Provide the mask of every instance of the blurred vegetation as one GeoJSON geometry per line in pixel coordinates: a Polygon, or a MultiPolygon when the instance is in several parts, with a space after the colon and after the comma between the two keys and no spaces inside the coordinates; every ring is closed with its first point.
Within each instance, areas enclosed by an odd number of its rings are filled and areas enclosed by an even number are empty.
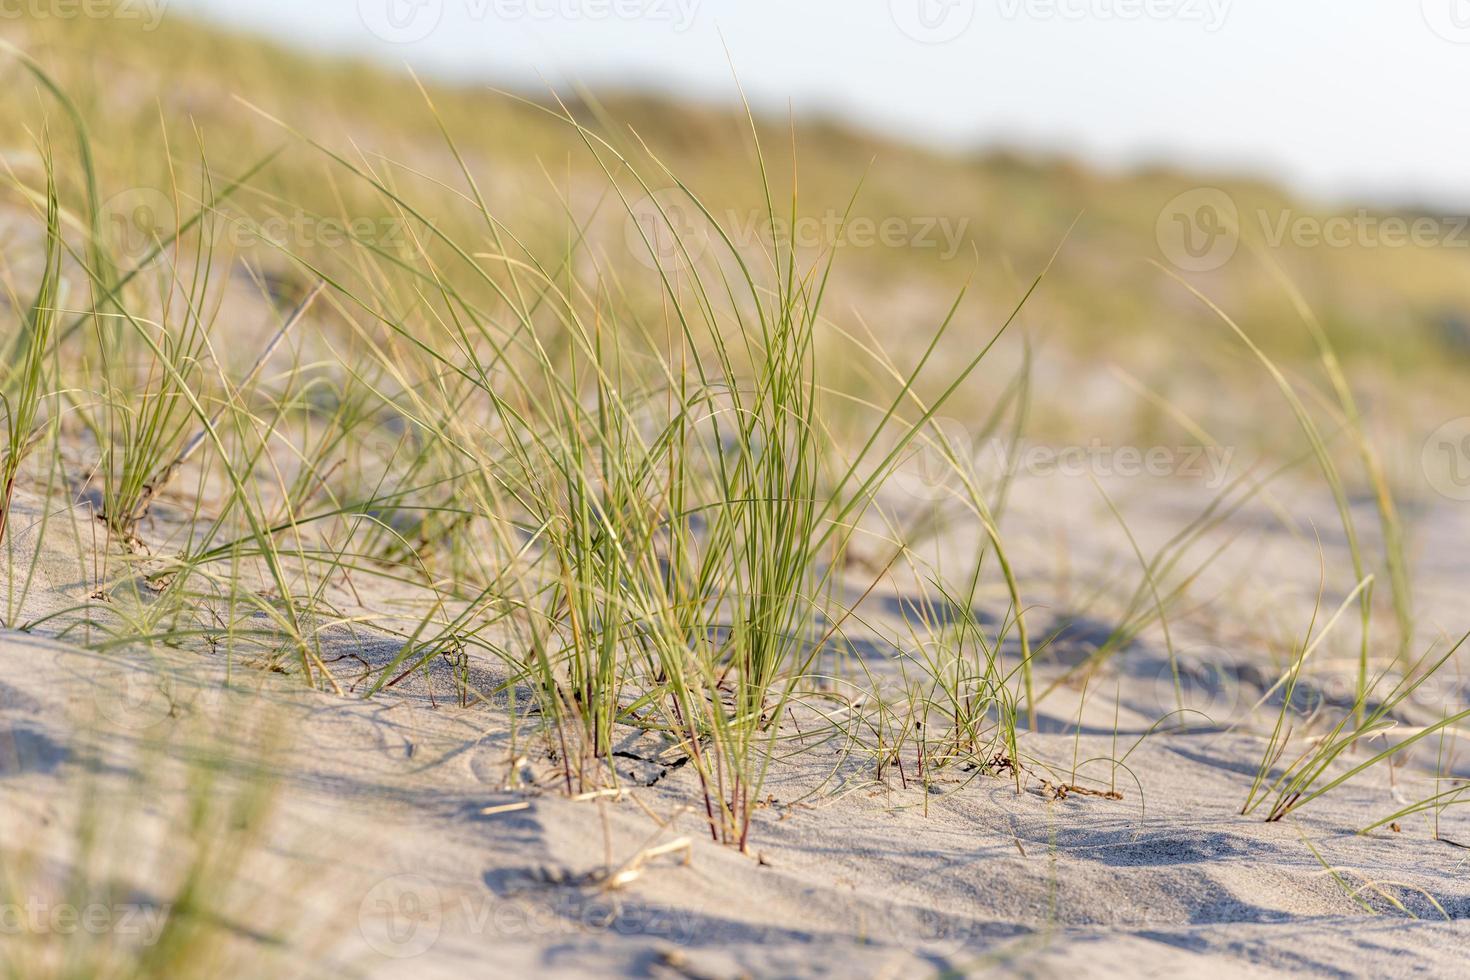
{"type": "MultiPolygon", "coordinates": [[[[941,221],[964,232],[952,257],[935,228],[936,247],[844,247],[834,273],[828,316],[852,315],[903,353],[903,338],[924,333],[963,287],[978,308],[975,325],[948,341],[957,357],[985,335],[1063,240],[1065,245],[1041,289],[1023,312],[1022,325],[1056,357],[1039,368],[1040,381],[1083,375],[1116,363],[1164,399],[1217,426],[1221,438],[1247,439],[1239,412],[1213,416],[1214,403],[1236,398],[1255,368],[1214,316],[1159,268],[1158,217],[1177,195],[1202,186],[1223,188],[1239,207],[1243,246],[1221,269],[1185,277],[1226,309],[1273,355],[1287,363],[1312,364],[1316,345],[1269,262],[1300,290],[1359,383],[1388,397],[1448,395],[1470,352],[1470,247],[1272,246],[1264,240],[1283,217],[1325,220],[1333,209],[1304,204],[1262,182],[1157,169],[1105,174],[1070,161],[999,151],[949,156],[818,120],[761,119],[760,139],[778,201],[799,189],[801,214],[830,222],[852,207],[852,219],[900,220],[915,235],[941,221]]],[[[76,101],[90,129],[103,198],[156,191],[191,214],[208,194],[197,170],[203,157],[216,191],[280,150],[222,210],[239,226],[300,221],[302,211],[366,228],[394,228],[391,205],[288,130],[328,146],[396,186],[412,185],[415,205],[452,239],[486,238],[482,214],[466,200],[439,126],[451,131],[492,212],[534,251],[602,226],[607,248],[622,248],[624,205],[612,199],[575,132],[551,116],[558,96],[590,128],[620,147],[645,147],[723,219],[754,222],[765,205],[734,81],[731,108],[678,104],[647,95],[531,92],[523,98],[481,86],[405,83],[402,74],[367,61],[319,56],[210,27],[170,12],[152,32],[135,20],[34,18],[4,21],[1,35],[33,55],[76,101]]],[[[0,74],[13,96],[0,105],[0,147],[15,171],[39,167],[33,149],[46,99],[14,59],[3,60],[0,74]]],[[[287,300],[310,282],[287,254],[247,236],[238,254],[287,300]]],[[[1042,433],[1069,429],[1068,419],[1100,406],[1047,399],[1034,421],[1042,433]]],[[[1161,424],[1157,410],[1133,400],[1127,409],[1104,405],[1139,431],[1161,424]]],[[[286,245],[331,267],[333,245],[297,236],[286,245]]],[[[77,174],[63,171],[61,197],[75,200],[77,174]]]]}

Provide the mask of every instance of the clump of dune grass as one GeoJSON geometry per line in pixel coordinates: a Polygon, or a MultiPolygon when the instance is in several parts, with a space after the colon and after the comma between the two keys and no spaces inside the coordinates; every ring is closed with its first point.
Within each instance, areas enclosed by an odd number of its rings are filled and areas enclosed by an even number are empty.
{"type": "MultiPolygon", "coordinates": [[[[1389,765],[1427,737],[1450,731],[1470,718],[1470,710],[1448,714],[1432,724],[1407,729],[1397,738],[1404,725],[1393,714],[1457,655],[1470,636],[1463,637],[1441,654],[1432,649],[1395,680],[1388,669],[1370,679],[1363,692],[1331,727],[1307,741],[1298,756],[1289,756],[1290,719],[1304,665],[1333,624],[1331,620],[1323,630],[1304,644],[1290,669],[1267,694],[1280,690],[1282,705],[1264,757],[1241,812],[1249,815],[1268,802],[1266,820],[1278,821],[1379,765],[1389,765]],[[1374,751],[1374,742],[1387,742],[1384,748],[1374,751]]],[[[1380,823],[1431,807],[1435,800],[1415,802],[1380,823]]]]}
{"type": "MultiPolygon", "coordinates": [[[[69,392],[68,435],[82,437],[85,490],[99,486],[109,542],[94,597],[43,620],[102,652],[170,645],[293,674],[317,689],[374,698],[449,661],[458,703],[501,702],[515,721],[514,759],[532,751],[572,796],[620,785],[614,753],[630,733],[661,737],[692,774],[712,838],[746,849],[772,766],[817,738],[846,739],[880,778],[921,785],[945,770],[1021,776],[1020,731],[1059,685],[1082,683],[1137,637],[1159,629],[1174,663],[1171,620],[1218,551],[1194,563],[1191,552],[1268,484],[1242,476],[1151,557],[1127,534],[1142,571],[1113,635],[1084,663],[1037,684],[1049,640],[1033,636],[1019,578],[1000,531],[1011,479],[981,481],[937,422],[969,387],[1002,394],[972,438],[1018,437],[1029,416],[1030,376],[992,373],[988,359],[1050,267],[1013,290],[1013,307],[975,329],[960,291],[901,364],[878,338],[845,328],[829,310],[836,248],[798,249],[778,235],[752,242],[722,219],[707,189],[597,109],[519,107],[577,149],[565,178],[548,167],[536,221],[484,188],[453,124],[423,90],[414,125],[438,132],[450,175],[303,133],[264,112],[236,111],[281,142],[244,170],[223,172],[198,137],[198,176],[176,176],[171,152],[108,169],[78,109],[37,62],[23,61],[73,128],[78,148],[67,195],[48,174],[48,211],[72,202],[74,241],[50,218],[43,330],[18,330],[14,431],[33,432],[46,384],[69,392]],[[125,263],[99,220],[98,197],[143,168],[166,173],[179,219],[125,263]],[[268,240],[239,256],[218,243],[223,230],[255,228],[254,207],[289,208],[293,192],[314,221],[365,211],[391,219],[391,237],[351,230],[336,248],[268,240]],[[896,683],[845,655],[850,639],[871,629],[863,601],[902,574],[916,585],[915,614],[895,641],[896,683]],[[273,338],[245,351],[224,334],[219,295],[240,270],[272,294],[273,338]],[[896,475],[920,449],[948,473],[942,506],[886,506],[896,475]],[[975,531],[976,555],[958,568],[919,558],[920,550],[959,527],[975,531]],[[388,657],[328,656],[324,638],[347,634],[393,648],[388,657]],[[89,294],[61,325],[54,318],[63,266],[89,294]],[[345,599],[366,578],[392,592],[387,609],[345,599]],[[320,283],[289,315],[281,282],[320,283]],[[491,689],[473,689],[470,663],[495,666],[491,689]],[[975,614],[983,591],[1004,612],[992,626],[975,614]],[[956,359],[956,333],[977,335],[956,359]],[[294,166],[283,187],[275,163],[294,166]]],[[[1371,668],[1372,559],[1363,548],[1330,432],[1283,370],[1233,321],[1225,319],[1285,396],[1338,507],[1352,556],[1361,621],[1355,715],[1273,784],[1282,724],[1247,808],[1273,792],[1281,815],[1339,784],[1322,773],[1382,726],[1371,668]]],[[[1331,385],[1330,420],[1352,430],[1378,499],[1402,634],[1408,632],[1407,571],[1397,513],[1326,331],[1308,321],[1331,385]]],[[[750,119],[748,185],[770,228],[795,226],[807,199],[772,175],[760,125],[750,119]]],[[[7,473],[27,444],[11,435],[7,473]]]]}
{"type": "MultiPolygon", "coordinates": [[[[366,316],[354,329],[370,360],[350,369],[383,391],[383,413],[403,434],[384,455],[393,473],[424,479],[423,492],[381,493],[369,503],[381,558],[410,549],[419,560],[474,551],[479,588],[435,606],[370,688],[375,692],[459,646],[481,649],[532,691],[568,792],[584,792],[614,778],[610,760],[616,728],[649,728],[675,739],[697,775],[712,836],[743,847],[785,714],[836,631],[818,624],[845,618],[833,598],[856,525],[909,446],[982,361],[995,339],[945,381],[941,399],[920,403],[914,386],[959,307],[941,324],[916,370],[891,380],[889,401],[864,407],[874,416],[847,451],[821,422],[831,397],[818,372],[822,301],[834,254],[803,256],[773,240],[755,257],[737,245],[698,196],[642,148],[622,149],[563,114],[603,172],[617,209],[630,215],[662,185],[706,222],[716,256],[702,261],[659,206],[678,263],[645,237],[654,295],[634,299],[625,258],[614,262],[581,244],[592,231],[573,225],[566,254],[544,256],[527,248],[488,208],[468,169],[462,169],[462,201],[480,211],[486,234],[478,246],[451,239],[390,180],[317,142],[305,140],[397,207],[414,243],[411,253],[388,256],[366,242],[352,280],[319,265],[310,268],[366,316]],[[400,533],[431,519],[449,520],[451,538],[420,548],[400,533]],[[632,156],[643,156],[660,184],[642,176],[632,156]],[[591,275],[567,274],[579,259],[593,263],[591,275]]],[[[777,212],[756,139],[756,154],[769,214],[777,212]]],[[[463,160],[446,129],[449,154],[463,160]]]]}
{"type": "Polygon", "coordinates": [[[34,444],[43,403],[46,399],[48,351],[57,317],[61,276],[62,249],[59,205],[55,182],[47,156],[45,199],[45,256],[39,284],[35,295],[14,329],[0,343],[4,355],[0,378],[0,409],[5,415],[6,444],[0,459],[0,545],[6,542],[9,517],[17,479],[26,456],[34,444]]]}
{"type": "Polygon", "coordinates": [[[1387,738],[1398,725],[1393,712],[1454,659],[1466,640],[1462,639],[1440,657],[1432,649],[1417,660],[1407,658],[1414,637],[1411,589],[1402,524],[1380,459],[1364,431],[1361,411],[1329,336],[1306,303],[1278,267],[1270,265],[1276,280],[1286,291],[1311,336],[1329,386],[1330,399],[1311,391],[1305,397],[1286,372],[1229,314],[1175,274],[1169,274],[1206,305],[1244,346],[1273,380],[1289,408],[1333,497],[1357,582],[1342,608],[1315,634],[1316,614],[1306,639],[1298,645],[1292,664],[1260,702],[1279,692],[1282,705],[1242,811],[1250,814],[1270,799],[1266,820],[1277,821],[1378,765],[1392,764],[1417,742],[1461,723],[1470,713],[1457,713],[1417,730],[1360,762],[1338,766],[1347,756],[1366,752],[1369,739],[1387,738]],[[1309,659],[1353,601],[1358,610],[1357,670],[1351,709],[1325,733],[1308,739],[1299,757],[1288,756],[1294,698],[1309,659]],[[1375,575],[1354,514],[1341,464],[1331,451],[1332,438],[1311,410],[1309,398],[1326,406],[1337,429],[1348,431],[1372,492],[1383,541],[1382,561],[1389,574],[1399,641],[1389,664],[1376,672],[1372,655],[1375,575]]]}
{"type": "MultiPolygon", "coordinates": [[[[147,516],[148,503],[167,480],[170,461],[178,456],[196,423],[184,389],[204,396],[213,311],[208,293],[214,259],[208,220],[192,236],[143,278],[156,281],[157,291],[148,314],[133,313],[143,305],[130,298],[102,304],[93,339],[105,386],[96,409],[86,415],[104,452],[100,468],[103,482],[102,516],[110,529],[125,541],[133,541],[138,524],[147,516]],[[161,267],[178,261],[180,268],[161,267]]],[[[112,287],[106,279],[93,279],[99,297],[112,287]]]]}

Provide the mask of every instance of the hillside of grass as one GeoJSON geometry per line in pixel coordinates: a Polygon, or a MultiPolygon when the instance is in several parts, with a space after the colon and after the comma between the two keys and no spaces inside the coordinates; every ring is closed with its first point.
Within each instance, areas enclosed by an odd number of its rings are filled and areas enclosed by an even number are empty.
{"type": "MultiPolygon", "coordinates": [[[[801,213],[820,221],[845,212],[854,191],[853,218],[903,221],[910,240],[942,218],[959,234],[914,247],[856,244],[843,250],[841,305],[860,304],[903,329],[928,318],[961,285],[1003,309],[1021,282],[1067,240],[1028,316],[1038,327],[1083,354],[1122,349],[1144,333],[1163,338],[1174,353],[1232,348],[1203,311],[1149,261],[1162,261],[1156,219],[1179,194],[1203,187],[1224,189],[1239,208],[1243,245],[1222,269],[1185,274],[1277,353],[1309,354],[1313,347],[1290,300],[1266,265],[1273,261],[1296,286],[1344,353],[1400,376],[1470,355],[1470,232],[1455,236],[1455,219],[1439,220],[1440,245],[1386,245],[1366,232],[1344,248],[1304,239],[1273,244],[1280,222],[1360,216],[1353,206],[1334,211],[1296,201],[1274,187],[1221,175],[1156,170],[1107,175],[1073,162],[1002,152],[944,155],[858,133],[821,121],[762,118],[758,126],[777,197],[790,193],[795,155],[801,213]]],[[[197,198],[199,158],[223,181],[283,146],[284,150],[234,203],[253,214],[307,208],[325,215],[372,218],[383,214],[382,202],[342,180],[285,127],[368,162],[392,160],[395,181],[448,180],[453,170],[423,94],[387,66],[312,56],[261,40],[250,40],[171,14],[151,33],[126,20],[6,20],[0,34],[38,58],[79,105],[95,141],[99,183],[109,197],[139,186],[197,198]]],[[[495,210],[522,229],[540,226],[555,238],[565,211],[591,212],[600,199],[579,189],[597,182],[575,135],[545,112],[484,86],[428,85],[428,94],[495,210]]],[[[717,214],[742,217],[764,208],[734,81],[729,109],[681,105],[646,96],[559,94],[581,121],[623,146],[642,141],[717,214]]],[[[11,97],[0,108],[0,145],[25,158],[45,107],[12,59],[1,68],[11,97]]],[[[446,191],[441,216],[448,230],[476,219],[446,191]]],[[[550,107],[551,92],[526,92],[526,99],[550,107]]]]}

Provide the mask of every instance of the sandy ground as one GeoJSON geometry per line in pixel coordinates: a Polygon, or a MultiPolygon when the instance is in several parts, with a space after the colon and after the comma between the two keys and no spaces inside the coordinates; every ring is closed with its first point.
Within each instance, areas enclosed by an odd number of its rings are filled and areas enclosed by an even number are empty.
{"type": "MultiPolygon", "coordinates": [[[[1455,975],[1470,956],[1468,850],[1435,836],[1430,817],[1404,819],[1400,832],[1355,833],[1433,787],[1413,769],[1367,775],[1279,824],[1237,814],[1264,750],[1260,719],[1148,734],[1128,756],[1126,772],[1098,762],[1082,766],[1091,786],[1115,782],[1122,799],[1049,793],[1041,779],[1087,759],[1120,757],[1168,710],[1167,659],[1152,636],[1132,644],[1085,707],[1068,687],[1049,699],[1021,746],[1029,764],[1022,780],[953,772],[924,789],[874,772],[834,742],[776,764],[747,856],[714,844],[691,805],[697,798],[693,773],[668,763],[651,737],[627,733],[615,758],[627,790],[620,797],[570,801],[525,736],[515,741],[503,705],[458,706],[444,677],[415,677],[372,701],[303,691],[296,679],[227,665],[217,654],[83,648],[60,616],[33,633],[0,633],[0,831],[8,846],[41,858],[9,896],[55,901],[60,872],[78,862],[71,822],[91,798],[120,844],[98,862],[135,905],[167,917],[191,765],[213,759],[230,780],[263,782],[274,789],[268,833],[245,854],[237,881],[217,899],[232,937],[232,970],[249,974],[370,977],[559,976],[920,976],[942,974],[1066,976],[1455,975]],[[689,845],[640,861],[649,849],[687,840],[689,845]]],[[[1191,696],[1228,721],[1276,674],[1252,638],[1303,624],[1313,598],[1316,543],[1273,528],[1263,504],[1221,534],[1259,523],[1238,564],[1214,567],[1215,589],[1246,612],[1219,620],[1219,637],[1175,637],[1183,663],[1227,662],[1227,682],[1192,685],[1191,696]]],[[[1041,508],[1034,493],[1017,494],[1018,555],[1049,599],[1034,612],[1039,627],[1067,623],[1039,680],[1048,681],[1106,632],[1106,602],[1072,616],[1087,582],[1121,574],[1132,554],[1105,529],[1081,486],[1074,506],[1041,508]],[[1057,570],[1058,538],[1067,539],[1065,577],[1057,570]]],[[[26,617],[67,610],[91,594],[85,541],[51,532],[41,546],[26,617]]],[[[1424,618],[1450,617],[1466,571],[1444,532],[1424,534],[1415,554],[1435,572],[1424,618]]],[[[1147,549],[1199,501],[1146,489],[1156,521],[1135,528],[1147,549]]],[[[41,502],[22,495],[17,541],[30,550],[41,502]]],[[[1470,843],[1470,822],[1449,810],[1439,833],[1470,843]]],[[[339,642],[371,662],[391,654],[344,632],[339,642]]],[[[902,595],[874,597],[891,619],[908,614],[902,595]]]]}
{"type": "MultiPolygon", "coordinates": [[[[1173,633],[1150,629],[1116,655],[1085,692],[1063,679],[1118,625],[1141,565],[1207,509],[1216,492],[1188,479],[1108,479],[1021,479],[1003,525],[1036,637],[1052,641],[1038,667],[1038,690],[1056,683],[1021,742],[1022,771],[999,776],[952,771],[918,786],[832,738],[774,764],[747,856],[713,843],[696,807],[697,779],[651,737],[623,731],[615,757],[621,794],[568,800],[540,742],[513,728],[505,702],[460,706],[443,665],[369,699],[306,691],[299,678],[263,671],[209,649],[182,651],[131,642],[115,568],[105,571],[101,530],[87,509],[21,492],[0,569],[2,620],[36,628],[0,632],[0,959],[25,946],[16,976],[55,970],[77,930],[56,913],[79,904],[103,910],[94,937],[124,948],[155,944],[168,925],[202,913],[178,908],[179,887],[203,841],[214,846],[202,909],[227,941],[197,972],[210,976],[404,978],[644,976],[694,980],[766,976],[1454,976],[1470,958],[1470,814],[1419,815],[1365,837],[1358,830],[1441,788],[1425,765],[1470,778],[1466,755],[1371,772],[1278,824],[1238,813],[1263,756],[1274,710],[1250,711],[1281,671],[1319,603],[1330,613],[1351,589],[1348,551],[1330,502],[1312,485],[1281,481],[1194,544],[1183,570],[1230,546],[1193,580],[1173,633]],[[1154,729],[1176,702],[1171,645],[1191,708],[1188,727],[1154,729]],[[251,787],[269,793],[269,807],[252,834],[232,809],[251,787]],[[1109,797],[1048,789],[1062,782],[1118,791],[1109,797]],[[90,850],[79,845],[88,817],[101,827],[90,850]],[[111,633],[82,627],[81,613],[106,620],[111,633]],[[1127,516],[1125,534],[1099,490],[1127,516]]],[[[1418,651],[1468,628],[1470,508],[1434,497],[1409,502],[1418,651]]],[[[917,595],[896,584],[873,592],[864,614],[883,629],[855,638],[850,656],[890,683],[917,595]]],[[[280,321],[255,284],[235,275],[226,287],[230,346],[252,357],[280,321]]],[[[1078,419],[1126,418],[1117,383],[1092,384],[1090,362],[1048,381],[1078,419]]],[[[1394,718],[1408,732],[1470,702],[1464,660],[1394,718]]],[[[397,646],[371,630],[339,627],[322,637],[344,672],[386,664],[397,646]]],[[[933,298],[928,288],[883,289],[866,306],[873,321],[916,322],[933,298]]],[[[1352,643],[1332,642],[1317,659],[1307,687],[1340,705],[1352,643]]],[[[394,587],[363,578],[329,596],[344,616],[393,608],[394,587]]],[[[977,531],[947,531],[927,558],[952,573],[982,546],[977,531]]],[[[331,358],[331,331],[299,331],[277,367],[331,358]]],[[[144,535],[162,555],[178,540],[177,499],[159,500],[144,535]]],[[[8,254],[39,256],[33,221],[0,220],[8,254]]],[[[945,495],[919,478],[894,507],[930,506],[945,495]]],[[[1005,596],[989,587],[976,611],[993,623],[1006,614],[1005,596]]],[[[495,688],[495,664],[474,663],[474,687],[495,688]]],[[[1372,549],[1373,501],[1353,501],[1372,549]]]]}

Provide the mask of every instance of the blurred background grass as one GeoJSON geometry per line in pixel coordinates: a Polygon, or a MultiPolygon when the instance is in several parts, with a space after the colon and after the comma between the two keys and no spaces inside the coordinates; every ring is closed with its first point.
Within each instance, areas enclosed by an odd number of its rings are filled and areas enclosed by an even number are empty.
{"type": "MultiPolygon", "coordinates": [[[[1239,208],[1243,246],[1221,269],[1184,275],[1228,311],[1274,356],[1310,372],[1315,349],[1287,292],[1250,246],[1261,245],[1320,318],[1369,404],[1416,430],[1443,419],[1470,351],[1470,247],[1278,246],[1263,243],[1265,227],[1286,217],[1329,218],[1261,181],[1161,170],[1102,172],[1069,160],[997,151],[964,156],[923,149],[823,120],[761,117],[757,127],[778,196],[797,188],[801,215],[840,215],[857,188],[853,218],[899,219],[915,230],[938,220],[964,232],[955,255],[936,247],[846,247],[837,264],[827,315],[863,322],[902,355],[906,336],[923,336],[968,285],[970,327],[948,341],[958,349],[982,343],[1059,244],[1065,243],[1045,283],[1021,316],[1027,338],[1047,353],[1037,364],[1038,389],[1058,394],[1037,400],[1036,435],[1133,439],[1167,429],[1165,413],[1106,369],[1116,366],[1229,441],[1266,445],[1289,438],[1266,402],[1243,393],[1262,390],[1259,371],[1215,317],[1160,268],[1159,217],[1178,195],[1204,186],[1223,189],[1239,208]]],[[[458,173],[423,94],[403,75],[366,61],[317,56],[170,14],[152,31],[126,19],[29,17],[0,22],[0,35],[37,58],[79,105],[92,135],[103,197],[129,206],[139,194],[177,198],[186,214],[207,195],[198,172],[202,153],[217,189],[278,148],[283,150],[228,205],[237,222],[299,221],[302,212],[386,229],[397,219],[380,196],[342,172],[266,114],[401,185],[413,184],[416,204],[456,241],[485,234],[481,216],[460,197],[458,173]]],[[[575,132],[538,107],[555,104],[549,91],[509,95],[481,87],[428,84],[427,91],[496,216],[534,248],[554,245],[585,228],[610,251],[624,250],[623,207],[612,200],[575,132]]],[[[615,92],[560,93],[577,116],[622,147],[642,142],[718,215],[757,216],[764,207],[748,127],[740,110],[615,92]]],[[[52,141],[67,140],[53,107],[14,58],[6,58],[0,74],[11,96],[0,105],[0,146],[15,173],[39,167],[35,138],[48,124],[52,141]]],[[[281,250],[246,241],[237,258],[288,300],[308,279],[281,250]]],[[[287,245],[331,267],[333,247],[298,236],[287,245]]],[[[78,175],[61,165],[62,198],[75,200],[78,175]]]]}

